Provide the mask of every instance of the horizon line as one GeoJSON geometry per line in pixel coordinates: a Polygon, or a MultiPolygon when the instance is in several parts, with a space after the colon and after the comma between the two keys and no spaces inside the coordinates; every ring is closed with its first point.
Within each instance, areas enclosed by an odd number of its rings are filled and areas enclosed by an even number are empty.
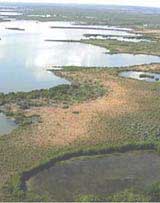
{"type": "Polygon", "coordinates": [[[45,4],[43,5],[48,4],[64,5],[76,5],[91,6],[103,6],[108,7],[106,6],[119,7],[138,7],[149,8],[160,9],[160,7],[149,6],[145,5],[146,6],[142,5],[144,6],[138,5],[126,5],[128,4],[124,5],[118,4],[117,5],[113,4],[93,3],[78,3],[68,2],[66,3],[62,2],[56,3],[58,2],[30,2],[26,1],[22,2],[12,1],[14,2],[5,1],[5,2],[3,1],[1,2],[0,3],[1,4],[6,4],[4,3],[11,4],[45,4]]]}

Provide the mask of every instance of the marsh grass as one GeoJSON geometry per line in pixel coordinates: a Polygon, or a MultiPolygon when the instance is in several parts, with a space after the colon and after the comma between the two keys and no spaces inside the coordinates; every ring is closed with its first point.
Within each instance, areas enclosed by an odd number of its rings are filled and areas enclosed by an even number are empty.
{"type": "MultiPolygon", "coordinates": [[[[10,197],[12,201],[25,201],[23,200],[27,201],[32,198],[32,201],[36,201],[38,197],[39,200],[44,200],[45,197],[40,195],[34,194],[33,192],[27,191],[27,189],[25,183],[29,178],[35,175],[42,170],[47,169],[57,162],[81,156],[88,156],[97,155],[108,154],[116,152],[120,152],[121,153],[133,150],[144,150],[153,149],[159,152],[160,147],[160,143],[159,142],[151,141],[146,141],[144,142],[138,142],[125,144],[106,145],[108,144],[99,145],[92,147],[82,147],[76,150],[74,149],[59,150],[56,152],[52,152],[52,158],[51,160],[47,162],[47,161],[42,162],[39,166],[25,172],[13,175],[10,180],[7,184],[3,189],[4,192],[10,197]]],[[[137,195],[133,193],[125,191],[123,194],[123,192],[117,195],[111,195],[109,199],[110,201],[113,199],[117,201],[118,201],[119,196],[121,201],[128,200],[137,200],[137,198],[140,202],[140,198],[145,197],[142,195],[137,195]]],[[[99,197],[101,196],[92,196],[92,201],[93,199],[97,200],[97,197],[100,199],[98,200],[105,198],[99,197]]],[[[88,198],[88,196],[84,197],[82,198],[88,198]]],[[[151,192],[149,193],[146,194],[151,194],[151,192]]],[[[154,189],[152,192],[153,193],[154,189]]]]}
{"type": "Polygon", "coordinates": [[[80,195],[74,199],[76,200],[74,201],[83,202],[159,202],[160,198],[160,182],[156,182],[150,186],[145,188],[141,191],[137,191],[136,189],[126,189],[120,192],[105,196],[106,195],[94,195],[90,194],[86,195],[80,195]]]}
{"type": "Polygon", "coordinates": [[[83,44],[84,43],[90,44],[98,46],[103,47],[110,50],[110,54],[122,53],[139,54],[157,55],[158,57],[160,54],[160,41],[146,42],[133,43],[133,42],[123,42],[115,40],[110,40],[104,39],[106,40],[97,39],[93,39],[95,40],[89,39],[91,40],[82,40],[83,44]]]}
{"type": "Polygon", "coordinates": [[[139,77],[142,78],[148,78],[152,79],[156,78],[152,75],[150,75],[146,73],[147,74],[140,74],[139,77]]]}
{"type": "Polygon", "coordinates": [[[143,192],[136,191],[133,189],[127,189],[118,193],[112,194],[107,196],[103,195],[81,195],[75,199],[76,201],[85,202],[147,202],[151,201],[151,197],[146,194],[142,193],[143,192]]]}
{"type": "Polygon", "coordinates": [[[78,102],[82,102],[91,99],[95,99],[95,98],[103,96],[106,92],[104,88],[99,84],[92,84],[86,83],[81,84],[77,83],[79,84],[67,85],[59,85],[59,86],[48,89],[36,90],[29,92],[22,92],[5,94],[1,93],[0,96],[0,101],[1,105],[7,104],[10,103],[15,103],[19,105],[25,109],[29,108],[30,106],[34,106],[34,100],[45,99],[49,103],[50,100],[57,102],[67,102],[71,103],[78,102]]]}
{"type": "MultiPolygon", "coordinates": [[[[75,67],[70,67],[70,71],[65,70],[66,74],[71,74],[76,78],[83,82],[87,79],[94,81],[94,75],[97,81],[97,76],[100,77],[106,73],[109,74],[112,79],[120,84],[129,87],[131,96],[140,106],[139,111],[121,114],[122,115],[114,119],[108,116],[105,112],[96,114],[92,119],[90,125],[90,139],[84,140],[78,140],[74,143],[64,147],[43,147],[32,144],[27,140],[31,139],[35,131],[33,127],[28,128],[27,126],[23,126],[7,137],[0,137],[0,157],[1,161],[0,172],[1,170],[0,196],[1,200],[6,201],[30,201],[43,200],[47,197],[39,196],[33,193],[29,193],[22,187],[25,180],[38,171],[52,165],[55,161],[64,160],[74,157],[83,156],[87,156],[104,154],[116,152],[124,152],[132,150],[151,149],[159,152],[160,146],[159,133],[158,135],[160,117],[159,116],[159,92],[160,88],[159,84],[147,84],[142,82],[136,81],[129,83],[128,80],[118,78],[118,71],[111,69],[106,70],[102,69],[82,69],[81,71],[75,67]],[[114,136],[112,140],[108,139],[108,133],[112,131],[114,136]],[[141,95],[141,97],[137,96],[136,92],[141,95]],[[83,78],[85,74],[87,78],[83,78]],[[82,74],[80,78],[79,74],[82,74]]],[[[101,90],[100,83],[98,83],[93,92],[92,89],[92,85],[86,88],[92,92],[88,95],[84,84],[79,90],[76,84],[74,92],[72,88],[66,91],[66,87],[60,88],[58,86],[58,98],[63,101],[65,93],[71,101],[81,102],[90,97],[95,98],[95,91],[97,96],[102,95],[101,90]]],[[[7,101],[16,101],[17,95],[10,95],[7,101]]],[[[24,99],[27,94],[23,96],[24,99]]]]}

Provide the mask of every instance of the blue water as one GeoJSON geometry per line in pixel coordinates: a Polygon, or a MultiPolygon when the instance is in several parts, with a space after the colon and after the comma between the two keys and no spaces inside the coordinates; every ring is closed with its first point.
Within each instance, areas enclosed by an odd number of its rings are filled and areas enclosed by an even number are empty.
{"type": "Polygon", "coordinates": [[[1,35],[0,46],[0,92],[9,93],[7,92],[28,91],[36,89],[49,88],[61,84],[70,83],[64,79],[57,77],[52,73],[47,71],[48,65],[61,66],[66,66],[70,65],[92,67],[90,66],[101,67],[112,67],[129,66],[143,64],[156,63],[160,63],[160,57],[144,55],[120,54],[109,54],[109,50],[96,46],[86,44],[78,43],[54,42],[46,42],[45,39],[67,40],[71,39],[76,40],[83,38],[84,34],[89,32],[92,33],[104,33],[124,35],[126,36],[132,34],[125,30],[121,31],[88,30],[52,29],[49,27],[56,25],[65,25],[69,27],[70,23],[54,22],[50,22],[20,21],[14,21],[10,22],[6,22],[0,23],[0,31],[1,35]],[[9,30],[5,28],[14,28],[16,27],[25,29],[25,31],[9,30]]]}

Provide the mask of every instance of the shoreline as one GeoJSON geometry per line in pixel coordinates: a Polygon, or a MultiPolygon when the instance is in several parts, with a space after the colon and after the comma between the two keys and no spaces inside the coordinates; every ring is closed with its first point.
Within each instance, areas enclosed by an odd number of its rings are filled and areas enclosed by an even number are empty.
{"type": "Polygon", "coordinates": [[[93,27],[89,26],[91,27],[83,26],[67,26],[69,27],[65,26],[50,26],[51,29],[75,29],[90,30],[99,30],[114,31],[122,31],[130,33],[132,33],[132,31],[130,30],[126,30],[118,28],[102,28],[98,27],[100,28],[96,27],[93,27]]]}
{"type": "Polygon", "coordinates": [[[98,155],[107,155],[117,153],[123,153],[135,151],[145,151],[154,150],[155,152],[159,152],[157,149],[155,144],[151,142],[151,143],[144,142],[143,144],[138,144],[140,143],[134,144],[132,143],[124,145],[112,147],[104,148],[96,150],[92,150],[92,146],[90,149],[84,150],[86,149],[81,150],[77,150],[70,153],[71,152],[67,153],[67,152],[52,159],[45,163],[41,164],[34,168],[28,171],[24,171],[20,177],[21,183],[19,188],[25,192],[27,191],[27,189],[26,182],[31,178],[35,176],[42,171],[50,169],[52,167],[59,162],[64,161],[66,161],[72,159],[72,158],[85,157],[89,156],[90,157],[98,155]]]}
{"type": "MultiPolygon", "coordinates": [[[[30,177],[42,170],[52,166],[55,162],[68,159],[69,158],[81,156],[86,155],[86,156],[100,154],[100,153],[104,154],[116,152],[122,152],[134,150],[140,149],[138,150],[144,149],[148,150],[151,149],[155,150],[158,145],[158,140],[154,141],[154,140],[149,141],[148,137],[145,141],[138,141],[135,137],[135,141],[128,142],[116,144],[108,144],[105,142],[106,144],[101,145],[98,140],[97,142],[97,146],[95,145],[85,146],[79,145],[79,147],[75,147],[74,144],[71,148],[69,147],[59,148],[58,151],[50,151],[49,156],[43,159],[40,159],[37,163],[33,162],[33,164],[27,167],[28,170],[19,171],[18,174],[16,172],[13,176],[13,180],[15,177],[18,181],[11,186],[9,182],[7,185],[12,188],[13,194],[16,194],[15,195],[20,192],[25,193],[27,192],[26,184],[25,181],[30,177]],[[16,189],[19,188],[18,190],[16,189]]],[[[56,70],[57,74],[62,74],[63,78],[68,76],[73,79],[75,75],[74,73],[79,73],[83,78],[82,72],[85,76],[88,72],[99,75],[100,71],[104,77],[105,73],[105,72],[109,74],[113,82],[115,80],[121,84],[122,84],[126,81],[126,85],[128,83],[127,81],[120,78],[117,75],[119,71],[124,70],[124,68],[119,69],[121,70],[107,69],[109,70],[95,68],[97,69],[91,68],[86,70],[85,68],[83,69],[78,68],[78,71],[76,71],[77,68],[75,67],[68,69],[68,71],[66,67],[61,71],[57,71],[56,70]]],[[[91,102],[98,103],[102,100],[106,100],[106,104],[110,104],[106,96],[98,99],[94,101],[92,99],[89,103],[85,101],[84,104],[87,103],[91,105],[93,103],[91,102]]],[[[80,112],[80,114],[74,115],[78,118],[81,114],[81,111],[76,108],[71,109],[65,110],[61,110],[72,114],[72,112],[80,112]]],[[[142,69],[151,68],[149,64],[148,66],[145,65],[137,67],[137,68],[142,69]]],[[[111,98],[113,93],[111,92],[110,91],[109,98],[111,98]]],[[[141,86],[139,87],[142,87],[141,83],[136,83],[137,82],[134,83],[141,86]]],[[[154,65],[155,69],[160,66],[154,65]]],[[[133,85],[132,81],[129,82],[132,86],[133,85]]],[[[55,108],[52,109],[55,111],[55,108]]],[[[79,78],[78,76],[79,80],[82,80],[79,78]]],[[[42,111],[44,111],[43,109],[42,107],[42,111]]],[[[136,68],[135,66],[134,69],[136,69],[136,68]]],[[[43,122],[45,122],[44,119],[43,122]]],[[[87,107],[88,109],[88,104],[87,107]]],[[[48,108],[51,109],[53,108],[48,108]]],[[[46,140],[46,135],[45,138],[46,140]]]]}
{"type": "MultiPolygon", "coordinates": [[[[29,104],[29,110],[25,111],[26,115],[32,115],[36,113],[41,117],[43,122],[31,127],[27,126],[25,130],[21,129],[15,133],[9,135],[12,145],[8,150],[8,139],[3,136],[0,140],[2,148],[2,152],[15,154],[12,161],[7,157],[4,163],[2,159],[2,168],[8,164],[4,173],[1,169],[2,177],[6,175],[7,184],[6,184],[12,196],[20,199],[22,194],[26,195],[27,191],[26,182],[29,178],[40,172],[51,167],[57,162],[80,156],[89,156],[103,154],[110,154],[116,152],[125,152],[137,150],[154,150],[159,152],[159,142],[158,131],[154,133],[152,128],[158,129],[158,116],[159,111],[157,106],[158,102],[158,85],[143,84],[139,81],[128,80],[119,77],[118,74],[121,71],[140,70],[160,73],[160,63],[151,63],[149,64],[136,65],[130,66],[113,68],[109,67],[67,67],[64,66],[58,70],[58,68],[46,70],[53,72],[58,75],[73,81],[74,88],[68,91],[69,86],[57,87],[55,93],[53,90],[53,95],[56,94],[55,100],[52,105],[52,93],[44,89],[40,91],[35,90],[36,94],[31,95],[31,91],[26,93],[21,97],[32,98],[33,100],[27,100],[27,107],[29,104]],[[107,88],[105,93],[100,95],[102,89],[101,86],[107,88]],[[86,96],[87,91],[90,92],[93,88],[94,83],[95,91],[86,96]],[[85,82],[90,81],[92,86],[84,86],[85,82]],[[69,104],[63,101],[65,97],[69,98],[69,104]],[[38,102],[42,102],[42,106],[33,106],[38,102]],[[146,109],[152,109],[151,113],[147,114],[146,109]],[[82,90],[77,94],[78,87],[82,90]],[[64,129],[71,129],[71,132],[66,130],[64,129]],[[46,96],[43,101],[43,94],[46,96]],[[67,90],[67,94],[62,94],[67,90]],[[35,99],[35,95],[40,96],[35,99]],[[122,137],[124,142],[120,142],[122,137]],[[25,160],[25,165],[21,164],[25,160]],[[17,167],[13,164],[17,162],[17,167]],[[13,183],[8,182],[13,180],[13,183]]],[[[84,43],[82,39],[79,43],[84,43]]],[[[15,101],[20,99],[15,97],[15,101]]],[[[96,45],[95,46],[103,47],[104,46],[96,45]]],[[[3,177],[1,183],[3,186],[3,177]]],[[[72,39],[70,42],[74,42],[72,39]]],[[[132,54],[136,55],[140,53],[132,54]]]]}
{"type": "MultiPolygon", "coordinates": [[[[144,52],[142,51],[132,51],[134,50],[129,51],[121,50],[122,51],[118,50],[111,50],[109,46],[108,48],[104,43],[100,44],[96,43],[100,41],[102,42],[106,42],[110,43],[115,42],[113,43],[119,42],[117,43],[121,43],[123,42],[111,39],[88,39],[72,40],[58,40],[50,39],[46,39],[43,41],[50,42],[56,42],[73,43],[79,43],[91,45],[99,47],[104,48],[107,50],[108,50],[110,51],[105,54],[109,54],[111,55],[116,54],[124,54],[141,55],[147,55],[160,57],[160,54],[152,53],[154,52],[149,53],[145,51],[144,52]]],[[[122,43],[128,44],[132,44],[135,42],[124,42],[122,43]]],[[[139,42],[136,44],[141,43],[147,43],[145,42],[139,42]]],[[[144,65],[143,64],[140,64],[140,65],[144,65]]],[[[144,64],[145,65],[146,65],[148,64],[144,64]]]]}

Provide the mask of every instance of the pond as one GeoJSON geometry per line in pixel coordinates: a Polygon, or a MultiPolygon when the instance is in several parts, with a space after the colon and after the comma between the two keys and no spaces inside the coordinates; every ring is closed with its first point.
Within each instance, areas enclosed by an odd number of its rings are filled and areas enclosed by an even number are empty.
{"type": "Polygon", "coordinates": [[[49,88],[61,84],[71,84],[64,79],[57,77],[51,73],[46,71],[49,65],[58,66],[68,66],[70,65],[91,67],[116,67],[138,65],[143,64],[156,63],[160,63],[160,57],[155,56],[124,54],[109,54],[109,50],[96,46],[74,42],[50,42],[45,40],[49,39],[56,40],[79,40],[84,37],[84,34],[88,33],[95,34],[99,33],[102,34],[130,36],[136,35],[127,30],[104,26],[95,26],[84,29],[68,29],[66,28],[74,25],[70,22],[48,22],[26,21],[20,21],[4,22],[0,23],[0,65],[0,92],[9,93],[7,92],[28,91],[36,89],[49,88]],[[50,28],[54,26],[64,26],[66,29],[56,28],[50,28]]]}
{"type": "Polygon", "coordinates": [[[137,79],[138,80],[150,82],[159,82],[160,80],[160,74],[156,73],[145,72],[137,71],[124,71],[120,73],[119,76],[127,78],[137,79]]]}
{"type": "Polygon", "coordinates": [[[0,136],[3,135],[11,133],[16,127],[17,129],[17,125],[14,120],[11,119],[6,117],[4,114],[0,113],[0,136]]]}
{"type": "Polygon", "coordinates": [[[28,191],[32,191],[38,194],[44,195],[48,196],[50,200],[55,201],[74,201],[75,197],[79,195],[92,194],[100,194],[105,195],[118,192],[124,189],[129,188],[136,188],[141,190],[149,186],[153,183],[160,180],[160,156],[156,153],[152,151],[131,151],[133,152],[120,153],[116,153],[108,155],[75,158],[67,161],[57,163],[51,168],[40,172],[36,175],[31,178],[27,181],[27,185],[28,191]]]}

